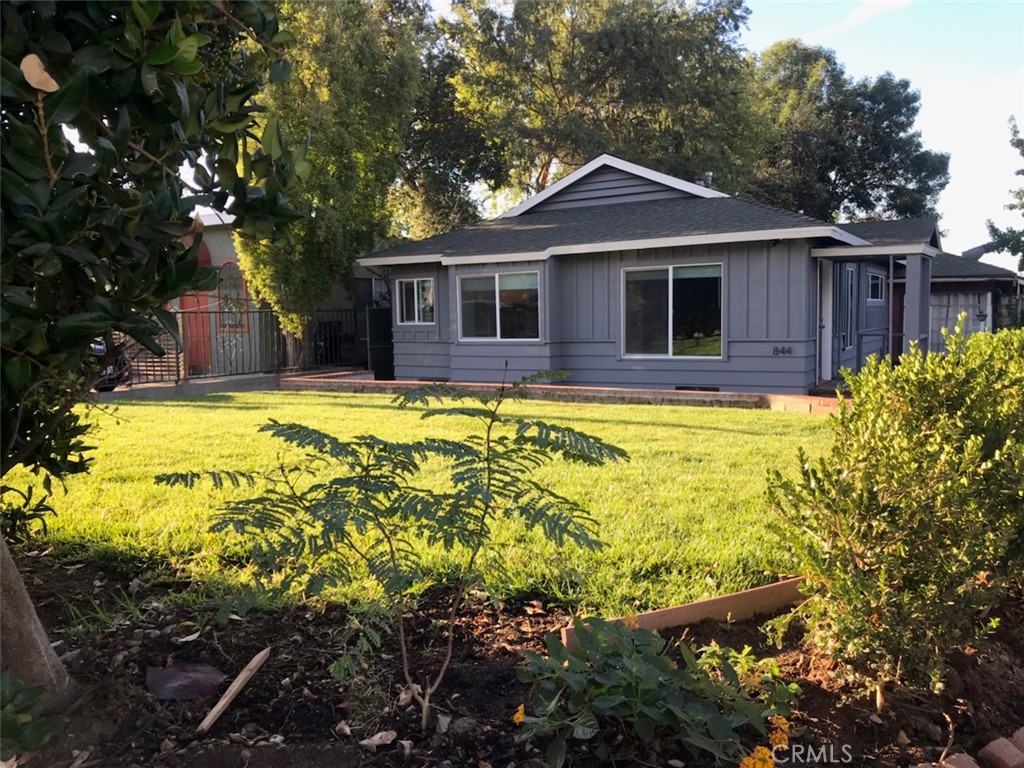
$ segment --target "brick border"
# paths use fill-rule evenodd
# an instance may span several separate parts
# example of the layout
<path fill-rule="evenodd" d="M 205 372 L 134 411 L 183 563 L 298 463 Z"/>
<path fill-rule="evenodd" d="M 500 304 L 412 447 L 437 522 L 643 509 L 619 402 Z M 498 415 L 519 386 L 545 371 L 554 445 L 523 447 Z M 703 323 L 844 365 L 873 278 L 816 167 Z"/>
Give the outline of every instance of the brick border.
<path fill-rule="evenodd" d="M 833 414 L 838 410 L 836 398 L 816 396 L 697 391 L 689 390 L 663 390 L 552 385 L 530 385 L 529 390 L 536 399 L 560 402 L 671 405 L 769 410 L 796 413 Z M 280 389 L 287 391 L 313 391 L 395 395 L 422 386 L 425 382 L 395 381 L 380 381 L 355 378 L 355 372 L 325 374 L 281 376 Z M 498 387 L 494 383 L 469 382 L 465 383 L 445 383 L 450 387 L 464 389 L 471 392 L 490 393 Z"/>

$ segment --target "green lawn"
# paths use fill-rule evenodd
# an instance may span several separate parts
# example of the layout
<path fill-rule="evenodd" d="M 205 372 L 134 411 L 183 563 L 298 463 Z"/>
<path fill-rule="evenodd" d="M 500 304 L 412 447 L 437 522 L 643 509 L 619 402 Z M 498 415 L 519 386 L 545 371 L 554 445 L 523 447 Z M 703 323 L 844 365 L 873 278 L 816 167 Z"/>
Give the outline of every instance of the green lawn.
<path fill-rule="evenodd" d="M 557 551 L 537 537 L 501 530 L 498 568 L 489 570 L 495 587 L 502 592 L 526 592 L 577 603 L 589 609 L 611 612 L 661 607 L 772 581 L 781 567 L 780 547 L 767 531 L 769 517 L 763 499 L 766 468 L 793 470 L 798 446 L 820 455 L 829 440 L 824 417 L 757 411 L 661 406 L 574 404 L 527 401 L 510 407 L 586 431 L 627 449 L 632 461 L 596 469 L 556 462 L 542 476 L 559 492 L 582 501 L 600 522 L 599 534 L 607 547 L 595 554 L 575 550 Z M 190 490 L 154 485 L 153 476 L 163 472 L 213 468 L 270 469 L 284 445 L 255 430 L 269 418 L 302 423 L 344 437 L 367 433 L 396 440 L 429 435 L 458 437 L 472 427 L 471 422 L 455 419 L 420 420 L 421 409 L 396 409 L 382 396 L 274 392 L 218 395 L 162 402 L 127 401 L 90 413 L 97 426 L 90 436 L 97 448 L 92 473 L 69 479 L 66 497 L 57 493 L 48 535 L 56 546 L 106 557 L 141 558 L 168 563 L 204 583 L 226 580 L 225 538 L 207 532 L 212 511 L 231 494 L 206 487 Z M 442 552 L 427 553 L 427 562 L 442 567 Z"/>

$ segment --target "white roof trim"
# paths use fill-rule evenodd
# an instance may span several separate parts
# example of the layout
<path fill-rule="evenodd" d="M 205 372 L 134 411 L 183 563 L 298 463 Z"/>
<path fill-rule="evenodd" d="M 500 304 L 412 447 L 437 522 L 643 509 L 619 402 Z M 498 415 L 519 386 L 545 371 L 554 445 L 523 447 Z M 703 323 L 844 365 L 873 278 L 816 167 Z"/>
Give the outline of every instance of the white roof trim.
<path fill-rule="evenodd" d="M 470 265 L 524 261 L 544 261 L 553 256 L 592 253 L 607 251 L 636 250 L 671 247 L 777 240 L 808 239 L 818 237 L 830 237 L 855 245 L 868 243 L 836 227 L 826 225 L 819 226 L 694 235 L 552 246 L 543 251 L 463 256 L 448 256 L 436 254 L 420 256 L 365 257 L 358 260 L 363 266 L 393 266 L 429 263 L 440 263 L 444 266 Z M 842 253 L 864 252 L 862 248 L 841 248 Z M 812 249 L 813 252 L 832 249 Z"/>
<path fill-rule="evenodd" d="M 503 263 L 523 261 L 543 261 L 548 259 L 551 254 L 547 251 L 506 253 L 494 255 L 483 255 L 459 257 L 455 256 L 447 256 L 442 258 L 441 262 L 443 266 L 449 266 L 498 263 Z"/>
<path fill-rule="evenodd" d="M 429 263 L 441 263 L 443 259 L 443 254 L 427 254 L 423 255 L 387 256 L 378 257 L 370 256 L 358 258 L 357 261 L 362 265 L 368 267 L 387 266 L 410 265 Z"/>
<path fill-rule="evenodd" d="M 612 167 L 684 192 L 704 198 L 730 197 L 725 193 L 690 182 L 629 162 L 608 154 L 603 154 L 505 213 L 499 218 L 508 218 L 518 216 L 601 167 Z"/>
<path fill-rule="evenodd" d="M 811 255 L 815 257 L 872 256 L 881 256 L 912 255 L 919 254 L 931 257 L 935 256 L 940 252 L 935 248 L 923 243 L 915 245 L 871 245 L 862 240 L 866 247 L 849 247 L 841 246 L 837 247 L 815 248 L 811 249 Z"/>
<path fill-rule="evenodd" d="M 648 249 L 654 248 L 761 241 L 766 240 L 787 240 L 820 237 L 832 237 L 845 241 L 858 239 L 832 226 L 805 227 L 682 236 L 626 241 L 616 241 L 552 247 L 546 251 L 551 255 L 565 255 L 617 250 Z"/>

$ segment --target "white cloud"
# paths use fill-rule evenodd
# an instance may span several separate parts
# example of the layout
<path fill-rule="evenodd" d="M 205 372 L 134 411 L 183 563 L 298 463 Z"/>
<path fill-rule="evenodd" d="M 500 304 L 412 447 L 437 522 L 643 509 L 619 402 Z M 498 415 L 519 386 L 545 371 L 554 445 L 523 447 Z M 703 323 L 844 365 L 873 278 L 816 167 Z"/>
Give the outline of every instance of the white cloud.
<path fill-rule="evenodd" d="M 828 38 L 853 29 L 878 16 L 897 10 L 910 4 L 913 0 L 861 0 L 845 17 L 835 24 L 813 31 L 803 37 L 809 42 L 820 42 Z"/>

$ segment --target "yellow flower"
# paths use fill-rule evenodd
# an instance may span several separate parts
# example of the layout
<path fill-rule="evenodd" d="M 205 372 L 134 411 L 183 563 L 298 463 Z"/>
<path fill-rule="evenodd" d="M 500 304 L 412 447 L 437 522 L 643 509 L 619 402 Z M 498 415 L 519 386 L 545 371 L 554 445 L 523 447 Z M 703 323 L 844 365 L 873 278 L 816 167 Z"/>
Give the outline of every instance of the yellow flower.
<path fill-rule="evenodd" d="M 636 614 L 631 614 L 626 616 L 622 618 L 622 623 L 630 629 L 635 630 L 639 629 L 639 623 Z"/>
<path fill-rule="evenodd" d="M 512 717 L 513 722 L 516 724 L 520 724 L 525 718 L 525 704 L 520 704 L 518 708 Z"/>
<path fill-rule="evenodd" d="M 774 762 L 771 751 L 767 747 L 759 746 L 741 762 L 739 768 L 774 768 Z"/>
<path fill-rule="evenodd" d="M 785 748 L 789 745 L 787 733 L 781 729 L 771 731 L 769 737 L 769 741 L 773 747 L 780 748 Z"/>
<path fill-rule="evenodd" d="M 769 721 L 773 727 L 783 732 L 788 734 L 790 728 L 790 724 L 786 719 L 786 718 L 780 715 L 776 715 L 769 718 Z"/>

